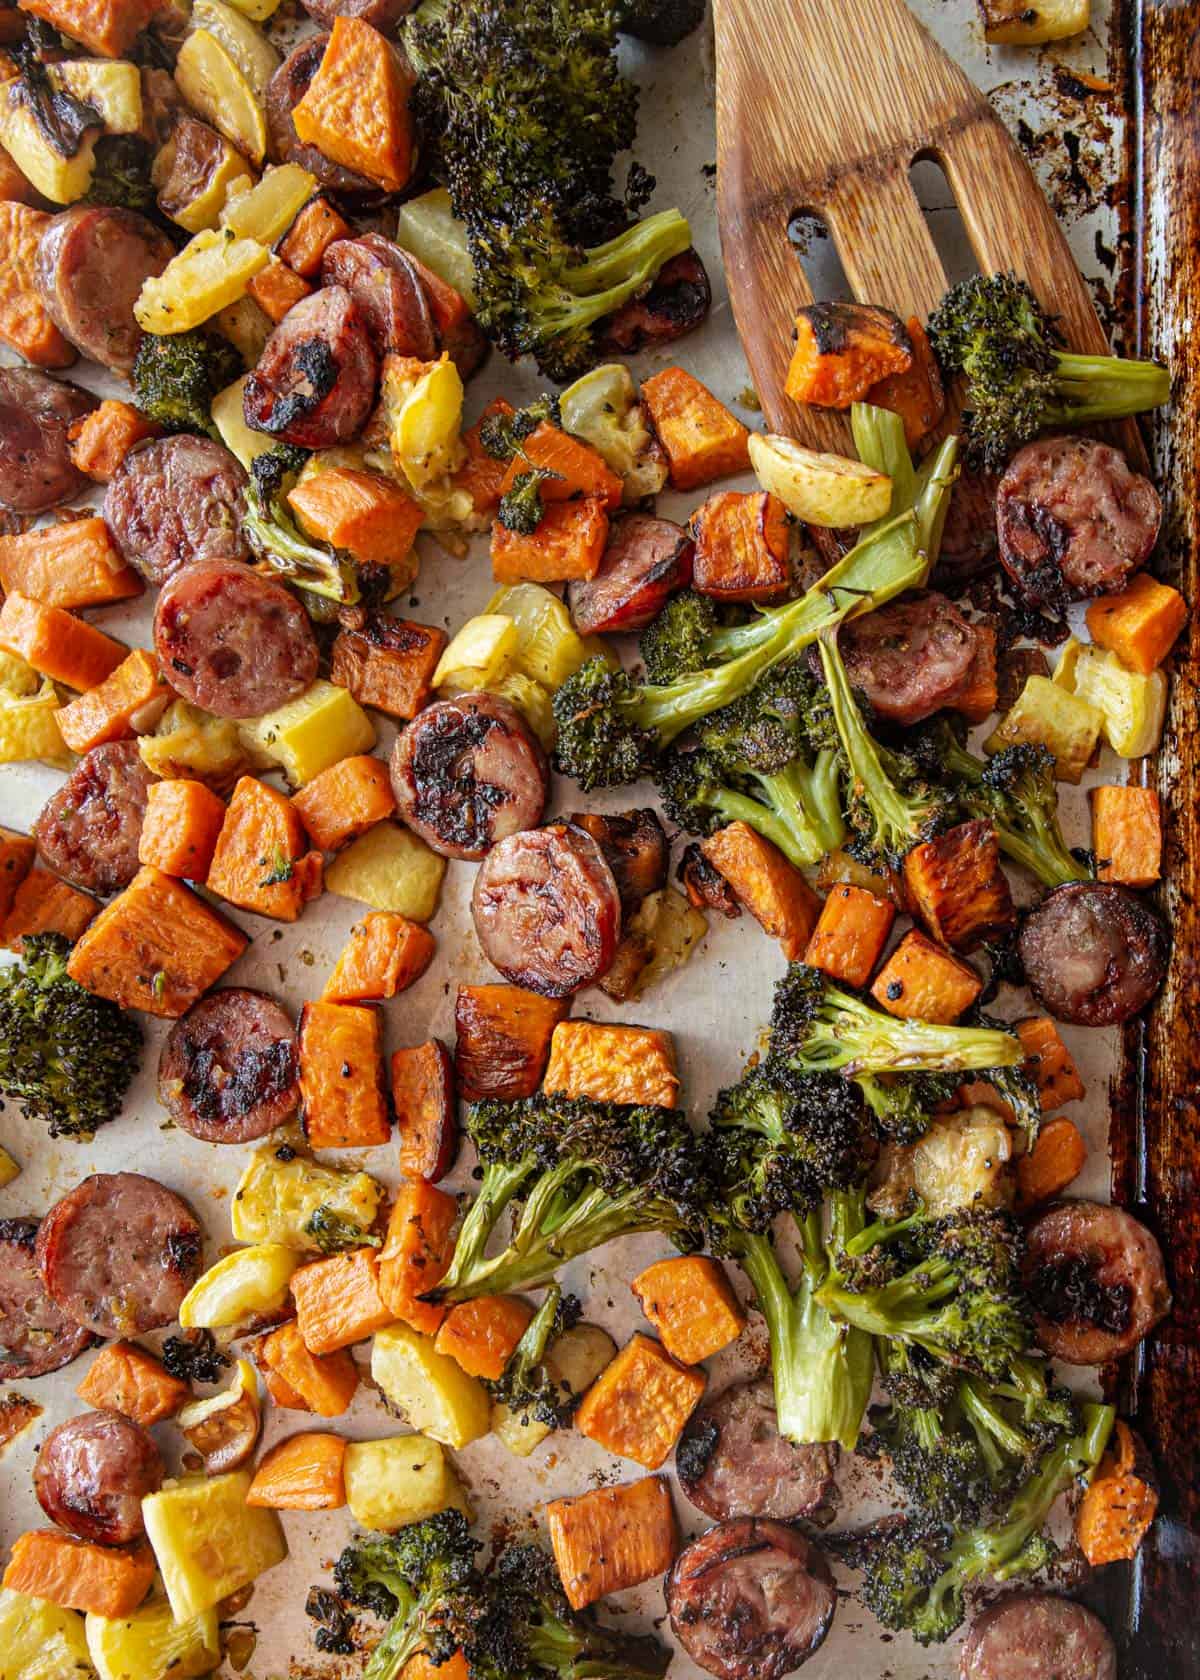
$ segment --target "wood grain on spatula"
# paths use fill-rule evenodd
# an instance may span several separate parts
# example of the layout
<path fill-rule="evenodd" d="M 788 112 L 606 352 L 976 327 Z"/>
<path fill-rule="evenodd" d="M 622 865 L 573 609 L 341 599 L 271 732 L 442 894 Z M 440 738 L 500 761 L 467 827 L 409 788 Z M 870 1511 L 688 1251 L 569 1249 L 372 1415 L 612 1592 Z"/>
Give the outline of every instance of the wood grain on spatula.
<path fill-rule="evenodd" d="M 1061 229 L 1014 140 L 983 95 L 899 0 L 715 0 L 718 219 L 733 309 L 767 424 L 813 447 L 845 451 L 849 439 L 844 416 L 794 404 L 784 391 L 796 310 L 813 299 L 786 230 L 795 212 L 812 211 L 827 224 L 850 285 L 858 299 L 924 318 L 946 290 L 946 276 L 910 181 L 912 163 L 930 157 L 942 166 L 957 201 L 981 272 L 1014 270 L 1029 282 L 1046 311 L 1058 317 L 1067 345 L 1077 352 L 1107 353 L 1108 340 Z"/>

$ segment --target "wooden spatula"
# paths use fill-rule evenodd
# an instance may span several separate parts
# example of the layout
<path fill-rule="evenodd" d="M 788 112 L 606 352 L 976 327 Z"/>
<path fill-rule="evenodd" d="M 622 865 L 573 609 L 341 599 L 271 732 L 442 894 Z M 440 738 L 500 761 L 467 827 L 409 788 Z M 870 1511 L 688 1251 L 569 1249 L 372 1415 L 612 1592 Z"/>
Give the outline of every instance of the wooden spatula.
<path fill-rule="evenodd" d="M 1014 270 L 1028 281 L 1046 310 L 1057 316 L 1070 349 L 1104 354 L 1108 341 L 1060 227 L 1017 146 L 982 93 L 942 50 L 900 0 L 714 0 L 719 225 L 731 299 L 758 396 L 770 427 L 815 448 L 846 450 L 844 418 L 794 404 L 784 392 L 795 311 L 813 299 L 786 230 L 795 212 L 815 212 L 830 230 L 849 283 L 859 300 L 925 318 L 946 290 L 946 277 L 909 179 L 913 162 L 930 157 L 941 165 L 957 201 L 981 272 Z"/>

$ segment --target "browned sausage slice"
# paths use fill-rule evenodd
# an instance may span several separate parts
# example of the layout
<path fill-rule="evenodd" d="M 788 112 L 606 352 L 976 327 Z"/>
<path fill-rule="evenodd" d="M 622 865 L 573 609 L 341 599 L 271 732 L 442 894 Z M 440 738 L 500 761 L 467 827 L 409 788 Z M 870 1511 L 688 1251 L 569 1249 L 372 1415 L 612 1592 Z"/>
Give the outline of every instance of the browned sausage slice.
<path fill-rule="evenodd" d="M 297 302 L 272 333 L 242 391 L 245 423 L 284 442 L 310 449 L 325 448 L 352 440 L 362 430 L 374 401 L 379 369 L 364 317 L 345 287 L 329 285 Z"/>
<path fill-rule="evenodd" d="M 623 356 L 668 343 L 699 327 L 708 316 L 711 305 L 711 286 L 703 261 L 693 248 L 667 261 L 648 290 L 628 302 L 612 315 L 598 324 L 599 346 L 603 352 Z"/>
<path fill-rule="evenodd" d="M 322 259 L 321 285 L 341 287 L 348 291 L 362 315 L 375 348 L 381 355 L 389 351 L 427 361 L 435 358 L 440 346 L 423 285 L 412 263 L 398 246 L 378 233 L 366 233 L 356 238 L 332 242 Z"/>
<path fill-rule="evenodd" d="M 130 1544 L 145 1533 L 141 1500 L 161 1488 L 166 1471 L 161 1453 L 147 1430 L 119 1412 L 99 1409 L 68 1420 L 50 1432 L 39 1453 L 34 1472 L 34 1491 L 47 1517 L 79 1539 L 106 1545 Z"/>
<path fill-rule="evenodd" d="M 1019 450 L 1001 479 L 997 493 L 997 516 L 1001 562 L 1026 602 L 1058 609 L 1067 601 L 1115 592 L 1148 559 L 1157 538 L 1161 517 L 1161 500 L 1151 481 L 1131 470 L 1123 454 L 1108 445 L 1079 435 L 1042 438 Z"/>
<path fill-rule="evenodd" d="M 201 560 L 248 560 L 250 548 L 239 526 L 247 475 L 234 455 L 216 440 L 189 434 L 143 442 L 126 456 L 106 489 L 103 514 L 126 560 L 150 583 L 160 587 L 186 565 Z"/>
<path fill-rule="evenodd" d="M 320 658 L 310 622 L 299 601 L 282 585 L 237 562 L 213 560 L 187 566 L 167 583 L 160 594 L 155 617 L 155 648 L 170 685 L 196 705 L 219 716 L 237 718 L 263 715 L 305 691 L 316 678 Z"/>
<path fill-rule="evenodd" d="M 302 0 L 306 11 L 323 29 L 331 29 L 338 16 L 360 19 L 386 35 L 394 30 L 400 19 L 412 9 L 415 0 Z"/>
<path fill-rule="evenodd" d="M 158 1097 L 176 1122 L 194 1137 L 213 1143 L 245 1143 L 264 1136 L 291 1115 L 299 1106 L 299 1064 L 296 1034 L 288 1014 L 276 1001 L 259 992 L 243 988 L 226 988 L 200 999 L 173 1027 L 163 1047 L 158 1070 Z"/>
<path fill-rule="evenodd" d="M 691 583 L 694 545 L 686 530 L 671 521 L 633 512 L 614 523 L 598 572 L 593 579 L 573 581 L 568 587 L 567 599 L 573 620 L 581 634 L 610 633 L 642 629 L 658 615 L 671 593 Z"/>
<path fill-rule="evenodd" d="M 61 1369 L 92 1344 L 93 1334 L 65 1315 L 46 1293 L 40 1278 L 36 1260 L 37 1219 L 25 1217 L 0 1219 L 0 1381 L 33 1379 Z"/>
<path fill-rule="evenodd" d="M 547 796 L 548 768 L 543 750 L 518 711 L 504 699 L 482 692 L 464 694 L 426 706 L 398 735 L 391 758 L 391 782 L 402 818 L 440 855 L 469 860 L 482 859 L 496 842 L 539 823 Z"/>
<path fill-rule="evenodd" d="M 21 514 L 37 514 L 62 503 L 92 482 L 75 467 L 69 452 L 68 429 L 74 421 L 92 411 L 99 401 L 93 394 L 65 380 L 57 380 L 34 368 L 0 367 L 0 506 Z"/>
<path fill-rule="evenodd" d="M 1128 890 L 1116 884 L 1083 882 L 1055 888 L 1026 918 L 1017 946 L 1030 986 L 1041 1003 L 1058 1020 L 1090 1026 L 1116 1025 L 1136 1014 L 1152 1000 L 1164 977 L 1168 956 L 1168 934 L 1158 914 Z"/>
<path fill-rule="evenodd" d="M 995 563 L 997 547 L 996 512 L 996 491 L 999 480 L 996 475 L 967 468 L 961 471 L 951 490 L 935 573 L 935 581 L 946 588 L 957 588 Z"/>
<path fill-rule="evenodd" d="M 919 722 L 953 701 L 965 679 L 977 649 L 978 637 L 973 627 L 944 595 L 932 590 L 899 599 L 844 626 L 838 641 L 851 684 L 864 693 L 877 715 L 906 726 Z"/>
<path fill-rule="evenodd" d="M 768 1377 L 732 1384 L 692 1414 L 677 1447 L 676 1462 L 681 1486 L 688 1499 L 709 1517 L 721 1521 L 739 1516 L 764 1517 L 783 1521 L 811 1517 L 830 1508 L 839 1451 L 836 1444 L 797 1445 L 779 1434 L 772 1382 Z"/>
<path fill-rule="evenodd" d="M 382 196 L 377 185 L 365 177 L 330 160 L 314 145 L 299 141 L 291 113 L 304 96 L 320 65 L 330 38 L 327 32 L 306 37 L 295 47 L 272 77 L 268 85 L 265 101 L 270 159 L 275 163 L 294 162 L 313 176 L 321 187 L 357 200 L 377 202 Z"/>
<path fill-rule="evenodd" d="M 109 1337 L 141 1334 L 174 1323 L 182 1300 L 199 1274 L 203 1244 L 200 1228 L 186 1201 L 153 1179 L 136 1173 L 93 1174 L 51 1207 L 38 1230 L 36 1250 L 39 1273 L 47 1294 L 68 1317 L 96 1334 Z"/>
<path fill-rule="evenodd" d="M 172 243 L 146 218 L 130 210 L 110 206 L 75 205 L 53 217 L 42 234 L 37 255 L 36 282 L 46 308 L 56 326 L 85 356 L 128 377 L 143 334 L 134 317 L 134 304 L 145 281 L 161 274 L 175 253 Z"/>
<path fill-rule="evenodd" d="M 510 836 L 493 847 L 477 873 L 472 900 L 473 923 L 486 956 L 508 981 L 550 998 L 564 998 L 599 979 L 612 965 L 620 932 L 620 899 L 615 880 L 598 844 L 579 828 L 558 824 Z"/>
<path fill-rule="evenodd" d="M 106 743 L 90 750 L 43 808 L 33 828 L 39 856 L 50 869 L 85 890 L 104 897 L 119 891 L 131 882 L 139 867 L 138 850 L 150 784 L 156 779 L 142 762 L 136 741 Z"/>
<path fill-rule="evenodd" d="M 1117 1680 L 1117 1664 L 1114 1644 L 1102 1622 L 1085 1606 L 1044 1592 L 1020 1591 L 1005 1596 L 975 1617 L 960 1655 L 959 1680 Z"/>
<path fill-rule="evenodd" d="M 830 1627 L 836 1606 L 836 1591 L 830 1568 L 822 1552 L 795 1528 L 772 1520 L 745 1516 L 711 1528 L 682 1551 L 666 1580 L 666 1599 L 672 1629 L 691 1659 L 719 1680 L 778 1680 L 801 1666 L 820 1647 Z"/>
<path fill-rule="evenodd" d="M 1170 1297 L 1161 1250 L 1152 1233 L 1124 1210 L 1100 1203 L 1081 1200 L 1057 1203 L 1036 1218 L 1027 1232 L 1022 1276 L 1034 1308 L 1037 1340 L 1046 1352 L 1071 1364 L 1099 1365 L 1123 1356 L 1141 1341 L 1169 1310 Z"/>

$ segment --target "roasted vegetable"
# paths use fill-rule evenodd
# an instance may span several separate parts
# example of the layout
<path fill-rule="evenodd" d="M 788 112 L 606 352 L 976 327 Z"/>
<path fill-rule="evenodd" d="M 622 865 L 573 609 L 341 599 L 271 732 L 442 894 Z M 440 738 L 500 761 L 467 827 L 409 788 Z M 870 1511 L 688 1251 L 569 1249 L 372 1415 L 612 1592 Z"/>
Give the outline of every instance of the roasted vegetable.
<path fill-rule="evenodd" d="M 348 552 L 306 539 L 298 527 L 286 499 L 306 458 L 306 452 L 291 445 L 277 445 L 254 459 L 246 492 L 243 528 L 262 564 L 300 588 L 344 606 L 356 604 L 362 596 L 356 563 Z"/>
<path fill-rule="evenodd" d="M 139 346 L 132 375 L 135 406 L 167 431 L 197 431 L 218 437 L 212 418 L 212 399 L 243 371 L 237 350 L 225 339 L 202 328 L 166 336 L 145 333 Z"/>
<path fill-rule="evenodd" d="M 363 1671 L 363 1680 L 397 1680 L 410 1658 L 422 1652 L 435 1662 L 445 1663 L 470 1639 L 482 1613 L 481 1588 L 473 1560 L 477 1546 L 470 1536 L 467 1520 L 459 1510 L 444 1510 L 385 1538 L 371 1538 L 347 1547 L 338 1558 L 333 1577 L 340 1596 L 390 1623 Z"/>

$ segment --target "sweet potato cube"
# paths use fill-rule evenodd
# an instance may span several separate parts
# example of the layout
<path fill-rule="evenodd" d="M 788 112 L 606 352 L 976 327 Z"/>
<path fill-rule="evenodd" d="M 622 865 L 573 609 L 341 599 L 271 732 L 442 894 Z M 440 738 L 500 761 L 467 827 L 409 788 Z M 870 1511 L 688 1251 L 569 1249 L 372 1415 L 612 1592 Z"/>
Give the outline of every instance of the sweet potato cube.
<path fill-rule="evenodd" d="M 900 1018 L 924 1020 L 939 1024 L 952 1024 L 974 1003 L 982 989 L 981 979 L 970 966 L 914 929 L 907 934 L 879 972 L 870 993 L 885 1010 Z"/>
<path fill-rule="evenodd" d="M 157 869 L 143 865 L 128 888 L 105 907 L 79 938 L 68 961 L 68 973 L 87 989 L 123 1006 L 166 1018 L 180 1017 L 240 956 L 249 942 L 244 934 L 180 882 Z"/>
<path fill-rule="evenodd" d="M 1086 1144 L 1077 1126 L 1068 1118 L 1060 1116 L 1042 1124 L 1033 1148 L 1017 1160 L 1017 1209 L 1022 1212 L 1060 1195 L 1081 1172 L 1087 1157 Z"/>
<path fill-rule="evenodd" d="M 0 200 L 38 207 L 42 202 L 37 190 L 4 147 L 0 146 Z M 15 8 L 0 11 L 0 43 L 16 42 L 23 36 L 24 20 Z"/>
<path fill-rule="evenodd" d="M 258 1466 L 246 1497 L 249 1506 L 308 1511 L 340 1508 L 346 1504 L 344 1465 L 347 1442 L 343 1437 L 327 1432 L 304 1432 L 279 1442 L 264 1455 Z"/>
<path fill-rule="evenodd" d="M 314 846 L 324 851 L 336 850 L 378 822 L 394 814 L 396 808 L 387 763 L 368 753 L 342 759 L 317 775 L 292 797 L 292 802 Z"/>
<path fill-rule="evenodd" d="M 645 1315 L 660 1336 L 669 1356 L 685 1365 L 697 1365 L 737 1340 L 748 1319 L 735 1295 L 722 1265 L 709 1257 L 694 1255 L 660 1261 L 643 1270 L 630 1285 Z"/>
<path fill-rule="evenodd" d="M 370 706 L 401 719 L 410 720 L 429 701 L 435 671 L 448 640 L 442 629 L 377 614 L 369 618 L 364 630 L 340 630 L 332 648 L 330 680 L 347 689 L 361 705 Z"/>
<path fill-rule="evenodd" d="M 579 1610 L 610 1594 L 659 1577 L 671 1567 L 678 1547 L 678 1535 L 667 1482 L 658 1477 L 647 1477 L 637 1482 L 596 1489 L 577 1497 L 552 1501 L 545 1510 L 551 1544 L 563 1589 L 573 1609 Z"/>
<path fill-rule="evenodd" d="M 1157 882 L 1161 874 L 1163 838 L 1159 796 L 1153 789 L 1136 786 L 1103 786 L 1091 790 L 1092 841 L 1098 880 L 1146 888 Z"/>
<path fill-rule="evenodd" d="M 512 415 L 514 407 L 503 398 L 496 398 L 486 406 L 479 420 L 464 432 L 461 439 L 467 459 L 454 476 L 455 488 L 464 489 L 470 494 L 476 513 L 493 514 L 500 501 L 509 463 L 490 454 L 483 444 L 481 435 L 484 424 L 496 415 Z"/>
<path fill-rule="evenodd" d="M 145 1427 L 150 1427 L 176 1414 L 193 1397 L 189 1384 L 167 1372 L 161 1360 L 149 1351 L 133 1343 L 118 1341 L 106 1345 L 96 1356 L 76 1391 L 77 1396 L 90 1406 L 119 1412 Z"/>
<path fill-rule="evenodd" d="M 983 723 L 999 708 L 998 640 L 996 631 L 990 626 L 978 624 L 973 626 L 976 636 L 976 649 L 970 665 L 952 700 L 947 703 L 951 709 L 958 711 L 973 726 Z"/>
<path fill-rule="evenodd" d="M 804 955 L 804 962 L 839 981 L 857 988 L 866 985 L 889 937 L 896 913 L 894 904 L 865 889 L 846 882 L 840 882 L 831 887 Z"/>
<path fill-rule="evenodd" d="M 605 1023 L 565 1020 L 554 1029 L 544 1085 L 545 1092 L 561 1092 L 570 1097 L 583 1096 L 597 1101 L 630 1104 L 655 1104 L 669 1109 L 677 1106 L 679 1087 L 673 1039 L 668 1031 Z"/>
<path fill-rule="evenodd" d="M 1084 1096 L 1086 1089 L 1075 1064 L 1053 1021 L 1047 1017 L 1030 1017 L 1016 1023 L 1014 1029 L 1026 1053 L 1024 1069 L 1036 1082 L 1043 1114 Z"/>
<path fill-rule="evenodd" d="M 8 916 L 19 887 L 28 875 L 33 864 L 37 846 L 31 837 L 0 827 L 0 924 Z"/>
<path fill-rule="evenodd" d="M 957 950 L 971 950 L 1012 926 L 1017 918 L 1008 882 L 1001 866 L 996 833 L 989 822 L 974 820 L 956 826 L 909 851 L 904 862 L 904 882 L 912 908 L 939 942 Z"/>
<path fill-rule="evenodd" d="M 678 1364 L 654 1339 L 636 1333 L 586 1393 L 575 1415 L 578 1431 L 612 1453 L 629 1458 L 650 1470 L 658 1469 L 670 1455 L 688 1419 L 703 1395 L 707 1380 L 704 1372 Z"/>
<path fill-rule="evenodd" d="M 142 864 L 155 867 L 169 875 L 194 881 L 206 881 L 226 813 L 225 803 L 210 789 L 194 779 L 164 779 L 150 785 L 139 845 L 139 859 Z"/>
<path fill-rule="evenodd" d="M 306 1134 L 313 1149 L 375 1146 L 389 1141 L 390 1125 L 383 1083 L 382 1018 L 371 1007 L 320 1001 L 306 1004 L 301 1013 L 299 1045 L 301 1090 Z"/>
<path fill-rule="evenodd" d="M 325 252 L 333 242 L 353 236 L 353 229 L 326 198 L 316 196 L 305 204 L 277 245 L 277 254 L 296 273 L 307 280 L 319 274 Z"/>
<path fill-rule="evenodd" d="M 770 936 L 778 939 L 789 962 L 798 959 L 804 951 L 816 925 L 822 903 L 802 875 L 776 847 L 743 822 L 738 821 L 725 826 L 701 843 L 701 854 L 726 878 L 736 895 Z"/>
<path fill-rule="evenodd" d="M 679 367 L 668 367 L 641 384 L 640 399 L 668 459 L 672 489 L 684 491 L 697 489 L 717 479 L 749 471 L 749 431 L 703 384 Z"/>
<path fill-rule="evenodd" d="M 332 33 L 318 70 L 299 103 L 293 108 L 292 117 L 299 140 L 316 146 L 331 161 L 367 177 L 388 192 L 402 192 L 412 173 L 416 154 L 413 124 L 408 105 L 414 79 L 395 47 L 376 29 L 357 17 L 342 15 L 335 17 Z"/>
<path fill-rule="evenodd" d="M 518 1296 L 495 1295 L 476 1298 L 453 1306 L 439 1328 L 435 1342 L 436 1351 L 451 1357 L 471 1376 L 494 1381 L 501 1377 L 517 1345 L 533 1317 L 533 1309 Z"/>
<path fill-rule="evenodd" d="M 305 860 L 305 836 L 299 814 L 289 797 L 255 777 L 243 776 L 237 783 L 224 818 L 205 885 L 214 893 L 241 908 L 279 920 L 296 921 L 308 899 L 320 890 L 319 869 L 314 880 Z"/>
<path fill-rule="evenodd" d="M 544 503 L 573 499 L 577 496 L 597 496 L 611 513 L 620 508 L 623 496 L 623 483 L 593 447 L 544 420 L 524 441 L 520 450 L 508 464 L 501 486 L 501 496 L 509 492 L 523 473 L 539 467 L 559 476 L 541 482 L 540 491 Z"/>
<path fill-rule="evenodd" d="M 406 1177 L 436 1183 L 451 1169 L 457 1151 L 458 1133 L 455 1109 L 454 1066 L 448 1051 L 441 1042 L 433 1038 L 423 1044 L 394 1051 L 391 1061 L 393 1107 L 400 1141 L 399 1166 Z"/>
<path fill-rule="evenodd" d="M 127 54 L 138 36 L 161 8 L 162 0 L 19 0 L 21 9 L 43 20 L 81 44 L 90 52 L 102 57 L 121 58 Z"/>
<path fill-rule="evenodd" d="M 41 235 L 51 219 L 48 213 L 13 200 L 0 201 L 0 341 L 36 367 L 59 369 L 73 364 L 77 352 L 51 320 L 36 283 L 36 257 Z"/>
<path fill-rule="evenodd" d="M 466 1659 L 461 1651 L 455 1653 L 446 1663 L 437 1665 L 423 1652 L 419 1652 L 406 1663 L 401 1673 L 400 1680 L 471 1680 Z"/>
<path fill-rule="evenodd" d="M 945 414 L 946 400 L 941 371 L 922 322 L 914 315 L 905 323 L 912 352 L 911 365 L 905 370 L 889 374 L 870 388 L 866 397 L 867 403 L 887 409 L 899 415 L 904 425 L 906 443 L 912 452 L 937 425 Z"/>
<path fill-rule="evenodd" d="M 348 550 L 360 563 L 390 565 L 405 558 L 410 551 L 425 514 L 419 504 L 383 475 L 346 467 L 329 469 L 299 482 L 289 494 L 289 504 L 307 533 L 338 548 Z"/>
<path fill-rule="evenodd" d="M 528 536 L 509 530 L 497 521 L 493 527 L 491 547 L 492 569 L 495 582 L 509 584 L 526 581 L 546 583 L 594 578 L 600 564 L 608 538 L 609 520 L 603 498 L 589 496 L 573 501 L 548 501 L 537 529 Z"/>
<path fill-rule="evenodd" d="M 501 985 L 459 986 L 455 1009 L 456 1043 L 455 1059 L 460 1095 L 469 1102 L 492 1097 L 508 1101 L 531 1096 L 537 1090 L 549 1057 L 553 1030 L 568 1012 L 569 1001 L 547 999 L 519 987 Z"/>
<path fill-rule="evenodd" d="M 1075 1537 L 1083 1555 L 1092 1567 L 1133 1559 L 1158 1511 L 1159 1495 L 1153 1463 L 1142 1439 L 1123 1419 L 1116 1420 L 1107 1451 L 1082 1498 L 1075 1515 Z"/>
<path fill-rule="evenodd" d="M 101 1545 L 73 1538 L 57 1530 L 35 1530 L 20 1535 L 13 1543 L 10 1560 L 2 1579 L 3 1588 L 70 1609 L 111 1619 L 129 1615 L 143 1601 L 155 1574 L 155 1555 L 144 1541 L 130 1547 Z"/>
<path fill-rule="evenodd" d="M 78 696 L 55 713 L 62 738 L 71 750 L 82 755 L 93 747 L 149 730 L 166 707 L 172 692 L 162 679 L 154 655 L 137 648 L 98 686 Z"/>
<path fill-rule="evenodd" d="M 392 1315 L 422 1335 L 435 1335 L 448 1313 L 446 1305 L 421 1301 L 419 1297 L 435 1288 L 445 1274 L 453 1254 L 458 1208 L 456 1198 L 420 1181 L 405 1181 L 400 1188 L 389 1219 L 386 1238 L 379 1257 L 380 1292 Z"/>
<path fill-rule="evenodd" d="M 285 1408 L 310 1411 L 321 1417 L 338 1416 L 347 1409 L 358 1386 L 358 1371 L 350 1354 L 343 1349 L 323 1356 L 314 1354 L 306 1347 L 297 1322 L 292 1320 L 251 1343 L 251 1351 L 259 1365 L 269 1392 L 277 1404 Z"/>
<path fill-rule="evenodd" d="M 273 323 L 279 323 L 294 305 L 310 293 L 313 288 L 307 281 L 279 257 L 272 255 L 267 265 L 250 278 L 247 284 L 248 293 Z"/>
<path fill-rule="evenodd" d="M 78 470 L 99 482 L 107 483 L 114 477 L 127 455 L 136 444 L 159 435 L 159 427 L 129 403 L 112 398 L 103 400 L 96 409 L 72 423 L 68 430 L 70 458 Z"/>
<path fill-rule="evenodd" d="M 809 305 L 798 310 L 795 326 L 795 346 L 785 384 L 786 393 L 795 402 L 846 410 L 888 375 L 906 372 L 912 365 L 914 352 L 901 320 L 888 309 L 856 303 L 829 302 Z"/>
<path fill-rule="evenodd" d="M 725 601 L 768 603 L 786 594 L 791 580 L 788 515 L 783 503 L 769 492 L 745 493 L 729 491 L 710 497 L 692 518 L 691 529 L 694 540 L 693 585 L 698 592 Z"/>
<path fill-rule="evenodd" d="M 1117 654 L 1122 663 L 1146 676 L 1164 661 L 1189 618 L 1188 605 L 1180 593 L 1143 572 L 1136 575 L 1122 592 L 1097 598 L 1087 607 L 1086 620 L 1089 633 L 1096 644 Z"/>
<path fill-rule="evenodd" d="M 0 610 L 0 648 L 18 656 L 40 673 L 82 693 L 101 684 L 123 661 L 129 650 L 87 622 L 58 607 L 47 606 L 15 590 L 7 595 Z"/>
<path fill-rule="evenodd" d="M 101 909 L 99 903 L 90 896 L 67 884 L 40 867 L 35 866 L 27 871 L 16 887 L 0 932 L 0 944 L 19 953 L 24 936 L 45 933 L 57 933 L 74 943 Z"/>
<path fill-rule="evenodd" d="M 350 938 L 322 992 L 322 1000 L 341 1003 L 374 1002 L 393 997 L 415 982 L 429 965 L 436 948 L 434 937 L 424 928 L 398 913 L 374 911 L 352 927 Z"/>
<path fill-rule="evenodd" d="M 290 1285 L 302 1339 L 311 1353 L 322 1356 L 364 1340 L 394 1319 L 379 1293 L 379 1261 L 374 1248 L 365 1247 L 328 1256 L 298 1268 L 292 1275 Z"/>
<path fill-rule="evenodd" d="M 125 562 L 103 519 L 98 516 L 72 520 L 0 537 L 0 585 L 6 593 L 20 592 L 48 606 L 71 609 L 105 605 L 140 596 L 144 587 L 141 577 Z"/>

